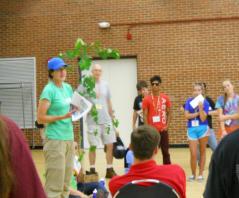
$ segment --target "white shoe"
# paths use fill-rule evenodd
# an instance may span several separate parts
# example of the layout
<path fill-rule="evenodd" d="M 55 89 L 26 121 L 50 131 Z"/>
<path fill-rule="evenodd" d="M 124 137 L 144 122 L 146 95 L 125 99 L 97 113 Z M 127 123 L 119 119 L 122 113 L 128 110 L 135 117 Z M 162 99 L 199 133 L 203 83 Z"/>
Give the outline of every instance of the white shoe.
<path fill-rule="evenodd" d="M 195 180 L 195 176 L 193 175 L 192 175 L 188 177 L 187 181 L 191 182 Z"/>
<path fill-rule="evenodd" d="M 199 182 L 203 182 L 204 178 L 202 175 L 199 175 L 197 178 L 198 183 Z"/>

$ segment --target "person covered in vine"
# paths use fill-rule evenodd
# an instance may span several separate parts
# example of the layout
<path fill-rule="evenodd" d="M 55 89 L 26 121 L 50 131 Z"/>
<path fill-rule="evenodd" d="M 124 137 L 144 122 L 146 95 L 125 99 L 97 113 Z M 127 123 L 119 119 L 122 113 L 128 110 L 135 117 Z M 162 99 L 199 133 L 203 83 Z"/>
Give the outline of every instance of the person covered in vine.
<path fill-rule="evenodd" d="M 93 104 L 93 108 L 97 113 L 97 119 L 92 115 L 92 111 L 87 114 L 86 121 L 88 130 L 87 131 L 88 139 L 90 146 L 89 156 L 90 168 L 89 174 L 97 174 L 95 166 L 96 158 L 96 149 L 100 144 L 100 139 L 106 147 L 106 160 L 107 164 L 106 171 L 106 178 L 111 178 L 116 175 L 116 174 L 113 168 L 113 143 L 116 142 L 116 134 L 113 125 L 113 120 L 114 118 L 110 90 L 107 82 L 101 79 L 102 75 L 102 68 L 100 64 L 95 64 L 92 66 L 91 73 L 93 78 L 95 82 L 95 86 L 94 90 L 96 94 L 96 97 L 87 96 L 87 93 L 85 88 L 82 84 L 78 86 L 78 91 L 86 96 L 86 98 L 90 100 Z"/>

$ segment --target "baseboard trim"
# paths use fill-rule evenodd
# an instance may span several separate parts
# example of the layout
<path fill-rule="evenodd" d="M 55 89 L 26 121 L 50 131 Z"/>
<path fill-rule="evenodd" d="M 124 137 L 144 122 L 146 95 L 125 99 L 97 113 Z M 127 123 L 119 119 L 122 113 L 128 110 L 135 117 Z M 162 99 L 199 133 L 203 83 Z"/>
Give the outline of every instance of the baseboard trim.
<path fill-rule="evenodd" d="M 188 144 L 170 144 L 169 147 L 172 148 L 188 148 L 189 147 Z M 43 148 L 43 146 L 33 146 L 35 147 L 31 146 L 30 145 L 30 149 L 33 150 L 42 150 Z"/>

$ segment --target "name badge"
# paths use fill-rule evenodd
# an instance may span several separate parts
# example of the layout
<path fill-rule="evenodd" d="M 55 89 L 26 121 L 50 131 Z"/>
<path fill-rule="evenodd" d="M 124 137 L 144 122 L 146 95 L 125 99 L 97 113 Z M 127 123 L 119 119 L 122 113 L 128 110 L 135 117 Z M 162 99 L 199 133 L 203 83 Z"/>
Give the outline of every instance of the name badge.
<path fill-rule="evenodd" d="M 153 123 L 161 122 L 160 121 L 160 116 L 153 116 Z"/>
<path fill-rule="evenodd" d="M 225 125 L 230 126 L 230 125 L 232 121 L 233 120 L 227 120 L 223 123 L 225 123 Z"/>
<path fill-rule="evenodd" d="M 69 104 L 71 103 L 71 98 L 66 98 L 65 101 L 68 105 Z"/>
<path fill-rule="evenodd" d="M 199 126 L 199 121 L 197 120 L 192 120 L 191 123 L 192 127 L 196 127 Z"/>
<path fill-rule="evenodd" d="M 103 108 L 101 104 L 97 104 L 95 105 L 97 110 L 101 110 Z"/>

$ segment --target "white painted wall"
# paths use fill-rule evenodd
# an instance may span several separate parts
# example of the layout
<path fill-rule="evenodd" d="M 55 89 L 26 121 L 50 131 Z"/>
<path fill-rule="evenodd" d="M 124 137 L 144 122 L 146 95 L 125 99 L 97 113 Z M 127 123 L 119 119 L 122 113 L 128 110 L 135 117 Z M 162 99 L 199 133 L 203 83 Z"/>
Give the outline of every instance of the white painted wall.
<path fill-rule="evenodd" d="M 118 118 L 120 123 L 119 128 L 120 136 L 127 147 L 130 141 L 130 136 L 132 129 L 132 121 L 133 105 L 134 99 L 137 94 L 136 86 L 137 80 L 137 64 L 135 58 L 124 58 L 126 59 L 112 60 L 94 60 L 92 64 L 97 63 L 101 65 L 103 69 L 103 74 L 102 78 L 108 82 L 110 89 L 112 97 L 112 102 L 116 117 Z M 84 124 L 84 148 L 89 148 L 87 137 L 86 128 L 86 124 Z"/>

